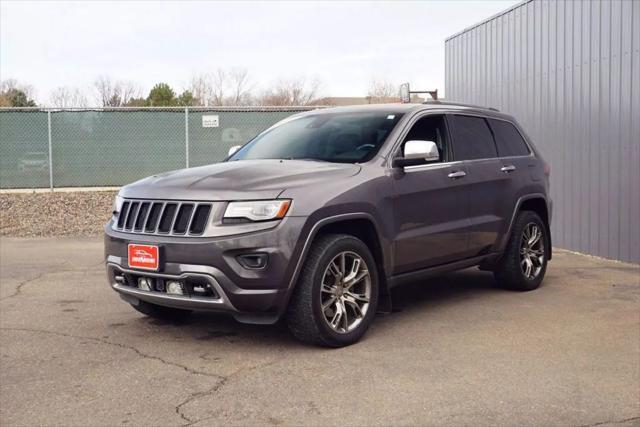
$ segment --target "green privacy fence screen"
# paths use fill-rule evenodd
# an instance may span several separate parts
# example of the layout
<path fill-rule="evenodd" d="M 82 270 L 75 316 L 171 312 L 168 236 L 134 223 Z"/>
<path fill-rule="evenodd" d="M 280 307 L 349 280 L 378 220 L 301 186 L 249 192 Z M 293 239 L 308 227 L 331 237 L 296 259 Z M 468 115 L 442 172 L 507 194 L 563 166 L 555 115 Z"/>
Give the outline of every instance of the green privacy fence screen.
<path fill-rule="evenodd" d="M 206 108 L 190 107 L 186 108 L 147 108 L 71 109 L 0 109 L 0 188 L 29 188 L 95 186 L 119 186 L 159 172 L 214 163 L 224 159 L 230 147 L 242 144 L 273 124 L 297 112 L 310 110 L 314 107 L 270 107 Z"/>

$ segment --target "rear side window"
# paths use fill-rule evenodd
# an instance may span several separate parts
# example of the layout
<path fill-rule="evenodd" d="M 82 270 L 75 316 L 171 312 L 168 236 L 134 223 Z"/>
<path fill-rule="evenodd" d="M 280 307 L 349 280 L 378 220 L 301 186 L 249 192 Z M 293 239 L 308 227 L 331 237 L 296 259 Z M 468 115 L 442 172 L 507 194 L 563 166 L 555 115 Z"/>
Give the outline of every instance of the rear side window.
<path fill-rule="evenodd" d="M 499 157 L 520 156 L 524 156 L 530 153 L 525 141 L 519 132 L 513 124 L 502 120 L 488 119 L 494 134 Z"/>
<path fill-rule="evenodd" d="M 497 153 L 496 148 L 491 131 L 484 118 L 471 116 L 453 115 L 452 118 L 452 128 L 454 155 L 455 160 L 469 160 L 491 158 L 497 157 Z"/>

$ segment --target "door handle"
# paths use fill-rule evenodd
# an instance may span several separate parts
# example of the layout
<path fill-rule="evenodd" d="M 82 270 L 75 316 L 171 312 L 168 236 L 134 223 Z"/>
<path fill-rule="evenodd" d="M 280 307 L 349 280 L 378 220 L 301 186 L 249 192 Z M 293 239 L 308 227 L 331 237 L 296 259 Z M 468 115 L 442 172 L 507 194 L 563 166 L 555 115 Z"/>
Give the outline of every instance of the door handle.
<path fill-rule="evenodd" d="M 465 175 L 466 177 L 466 172 L 462 171 L 457 171 L 448 174 L 448 178 L 454 179 L 463 178 Z"/>
<path fill-rule="evenodd" d="M 515 171 L 516 169 L 517 168 L 513 165 L 509 165 L 507 166 L 503 166 L 500 170 L 505 173 L 509 173 Z"/>

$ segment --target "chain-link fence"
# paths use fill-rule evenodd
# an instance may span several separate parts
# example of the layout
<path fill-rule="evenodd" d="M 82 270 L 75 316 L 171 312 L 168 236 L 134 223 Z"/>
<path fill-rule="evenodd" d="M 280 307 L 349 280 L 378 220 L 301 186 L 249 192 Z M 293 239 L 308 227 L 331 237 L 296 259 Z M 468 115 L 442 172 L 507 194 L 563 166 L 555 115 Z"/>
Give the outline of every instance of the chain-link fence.
<path fill-rule="evenodd" d="M 273 124 L 297 112 L 309 110 L 315 107 L 176 108 L 49 109 L 0 109 L 0 188 L 27 188 L 93 186 L 119 186 L 159 172 L 214 163 L 225 158 L 230 147 L 242 144 Z"/>

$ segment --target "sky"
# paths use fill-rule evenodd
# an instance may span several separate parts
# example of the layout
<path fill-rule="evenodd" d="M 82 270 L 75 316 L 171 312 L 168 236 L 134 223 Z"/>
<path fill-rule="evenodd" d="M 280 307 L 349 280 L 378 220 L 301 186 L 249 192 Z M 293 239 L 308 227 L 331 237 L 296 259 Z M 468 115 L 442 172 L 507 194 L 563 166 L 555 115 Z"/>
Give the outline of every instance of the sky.
<path fill-rule="evenodd" d="M 412 89 L 444 89 L 444 39 L 519 2 L 515 0 L 488 1 L 474 0 L 391 2 L 316 2 L 310 1 L 288 2 L 140 1 L 131 2 L 109 1 L 64 2 L 60 1 L 22 1 L 0 0 L 0 79 L 12 78 L 34 87 L 36 100 L 46 103 L 52 90 L 60 86 L 77 87 L 90 91 L 96 78 L 102 74 L 116 80 L 136 81 L 146 93 L 156 82 L 166 82 L 179 92 L 187 88 L 192 75 L 222 68 L 240 67 L 248 70 L 251 82 L 259 89 L 279 79 L 302 78 L 321 81 L 320 93 L 325 96 L 365 96 L 373 78 L 398 83 L 409 82 Z"/>

